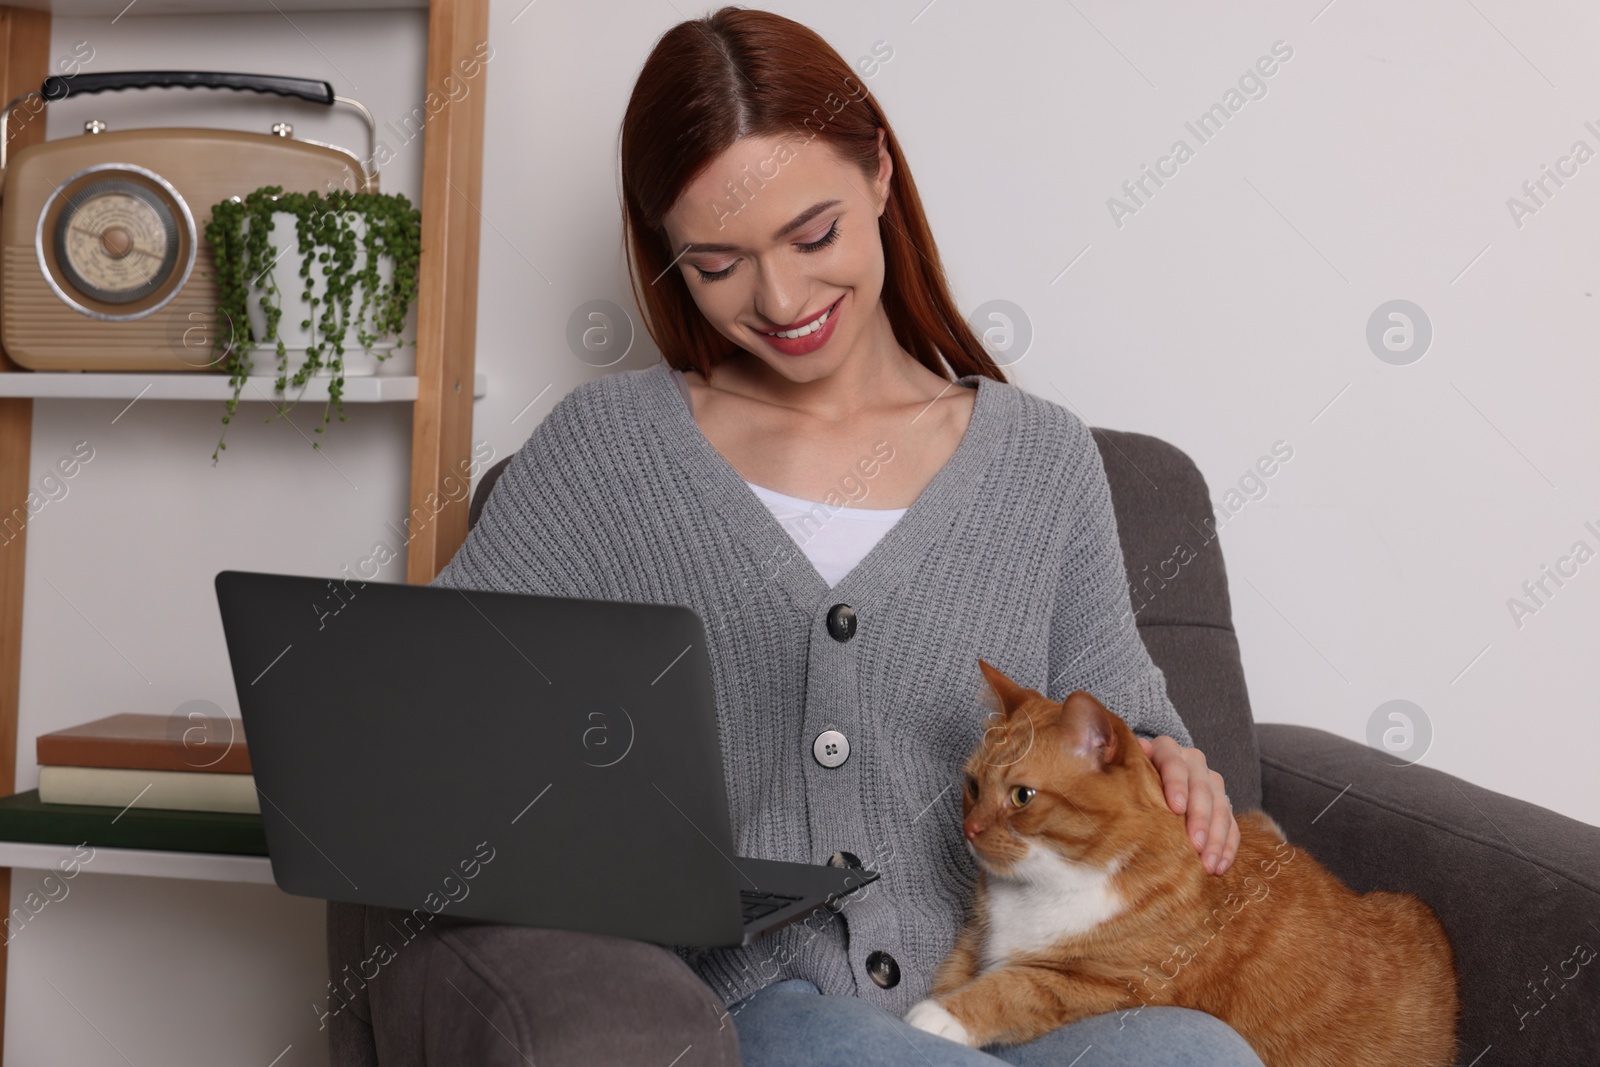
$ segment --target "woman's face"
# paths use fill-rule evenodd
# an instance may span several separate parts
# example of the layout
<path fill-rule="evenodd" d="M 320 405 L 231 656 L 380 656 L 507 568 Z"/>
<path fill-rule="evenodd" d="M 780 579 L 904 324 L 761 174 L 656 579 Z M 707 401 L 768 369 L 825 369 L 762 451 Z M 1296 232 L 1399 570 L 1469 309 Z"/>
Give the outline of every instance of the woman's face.
<path fill-rule="evenodd" d="M 892 168 L 880 131 L 880 164 L 877 178 L 869 183 L 856 167 L 841 162 L 823 141 L 780 136 L 743 138 L 721 154 L 687 187 L 664 220 L 678 270 L 702 313 L 718 332 L 789 380 L 804 383 L 826 377 L 848 361 L 870 359 L 873 347 L 893 338 L 879 300 L 885 271 L 878 227 Z M 781 332 L 804 334 L 786 338 L 772 335 Z"/>

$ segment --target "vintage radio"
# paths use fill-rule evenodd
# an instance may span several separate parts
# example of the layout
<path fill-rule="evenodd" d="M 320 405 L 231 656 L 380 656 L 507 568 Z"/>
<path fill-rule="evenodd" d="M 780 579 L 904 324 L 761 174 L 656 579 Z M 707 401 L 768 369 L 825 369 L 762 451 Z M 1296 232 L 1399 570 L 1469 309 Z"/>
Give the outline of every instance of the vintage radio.
<path fill-rule="evenodd" d="M 78 95 L 144 87 L 226 88 L 276 94 L 323 106 L 344 105 L 359 111 L 368 125 L 370 161 L 375 153 L 376 128 L 370 112 L 357 101 L 335 95 L 330 83 L 308 79 L 222 72 L 130 71 L 47 77 L 39 91 L 16 97 L 0 114 L 0 343 L 13 361 L 32 370 L 191 371 L 209 368 L 217 357 L 210 343 L 193 344 L 195 337 L 212 337 L 218 300 L 204 230 L 213 204 L 274 184 L 288 191 L 377 191 L 377 172 L 345 148 L 293 137 L 290 123 L 276 123 L 270 134 L 205 128 L 149 128 L 111 132 L 93 119 L 81 135 L 30 145 L 6 158 L 4 134 L 13 109 Z M 237 324 L 241 341 L 249 325 Z"/>

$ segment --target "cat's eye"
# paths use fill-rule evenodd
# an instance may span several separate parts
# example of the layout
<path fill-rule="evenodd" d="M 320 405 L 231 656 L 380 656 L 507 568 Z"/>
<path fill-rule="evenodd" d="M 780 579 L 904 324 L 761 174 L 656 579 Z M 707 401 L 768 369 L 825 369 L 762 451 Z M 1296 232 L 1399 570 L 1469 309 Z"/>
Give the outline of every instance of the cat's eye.
<path fill-rule="evenodd" d="M 978 784 L 976 779 L 972 776 L 968 775 L 965 779 L 965 788 L 969 794 L 976 796 L 978 792 Z"/>
<path fill-rule="evenodd" d="M 1012 805 L 1018 808 L 1025 806 L 1035 795 L 1036 789 L 1019 785 L 1011 787 L 1009 795 Z"/>

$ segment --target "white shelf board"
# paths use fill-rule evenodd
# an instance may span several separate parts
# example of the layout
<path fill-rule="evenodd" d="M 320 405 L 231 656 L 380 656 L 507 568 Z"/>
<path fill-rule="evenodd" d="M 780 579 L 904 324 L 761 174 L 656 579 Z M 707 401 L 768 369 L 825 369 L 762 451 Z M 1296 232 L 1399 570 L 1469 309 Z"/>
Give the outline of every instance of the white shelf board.
<path fill-rule="evenodd" d="M 330 11 L 344 10 L 367 11 L 394 9 L 426 9 L 428 0 L 136 0 L 132 4 L 127 0 L 9 0 L 9 5 L 34 10 L 47 10 L 58 17 L 83 17 L 112 19 L 121 16 L 132 18 L 141 16 Z"/>
<path fill-rule="evenodd" d="M 228 377 L 223 373 L 127 372 L 62 372 L 22 371 L 0 374 L 0 397 L 225 401 L 233 395 Z M 346 403 L 416 401 L 419 381 L 415 376 L 384 376 L 345 377 L 343 399 Z M 273 392 L 274 376 L 251 376 L 240 396 L 241 402 L 299 400 L 319 403 L 328 399 L 328 378 L 313 378 L 301 389 L 292 388 L 288 395 Z M 486 396 L 487 382 L 484 372 L 475 373 L 474 398 Z"/>
<path fill-rule="evenodd" d="M 0 867 L 61 871 L 60 862 L 73 859 L 77 847 L 91 847 L 94 853 L 88 861 L 79 861 L 79 871 L 227 882 L 241 882 L 275 885 L 268 857 L 228 854 L 188 852 L 0 841 Z"/>

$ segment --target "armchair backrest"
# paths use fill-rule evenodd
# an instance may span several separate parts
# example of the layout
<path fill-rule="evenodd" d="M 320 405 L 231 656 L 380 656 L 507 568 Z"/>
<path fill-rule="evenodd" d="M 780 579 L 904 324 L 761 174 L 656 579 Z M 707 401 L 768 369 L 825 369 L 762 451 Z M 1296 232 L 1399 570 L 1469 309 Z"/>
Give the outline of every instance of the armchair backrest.
<path fill-rule="evenodd" d="M 1138 629 L 1154 663 L 1164 671 L 1168 695 L 1211 767 L 1222 775 L 1236 813 L 1261 807 L 1259 755 L 1237 639 L 1232 626 L 1229 588 L 1208 488 L 1198 468 L 1184 452 L 1159 438 L 1139 433 L 1092 428 L 1106 470 Z"/>

